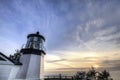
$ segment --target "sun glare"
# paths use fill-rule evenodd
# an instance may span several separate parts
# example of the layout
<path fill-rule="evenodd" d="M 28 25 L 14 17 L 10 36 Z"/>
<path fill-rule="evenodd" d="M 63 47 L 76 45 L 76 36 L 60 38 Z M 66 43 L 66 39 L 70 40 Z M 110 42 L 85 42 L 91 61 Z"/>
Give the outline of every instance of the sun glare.
<path fill-rule="evenodd" d="M 92 66 L 95 68 L 99 68 L 100 66 L 96 64 Z"/>

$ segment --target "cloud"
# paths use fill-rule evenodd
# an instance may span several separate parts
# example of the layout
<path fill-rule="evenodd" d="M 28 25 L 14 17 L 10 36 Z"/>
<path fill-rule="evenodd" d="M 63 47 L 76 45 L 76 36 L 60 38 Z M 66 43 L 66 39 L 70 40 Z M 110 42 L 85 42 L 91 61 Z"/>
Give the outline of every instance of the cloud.
<path fill-rule="evenodd" d="M 12 48 L 16 48 L 16 47 L 26 43 L 26 38 L 27 34 L 32 33 L 38 31 L 40 31 L 41 34 L 43 34 L 43 32 L 46 32 L 47 35 L 49 32 L 49 31 L 45 29 L 48 29 L 48 24 L 50 24 L 46 22 L 49 22 L 45 20 L 49 20 L 48 14 L 50 13 L 47 13 L 47 7 L 43 7 L 45 6 L 43 1 L 42 0 L 39 4 L 39 0 L 38 1 L 34 1 L 32 0 L 27 2 L 28 1 L 19 0 L 21 1 L 14 1 L 16 0 L 8 1 L 9 0 L 5 1 L 1 0 L 0 3 L 0 10 L 1 8 L 0 15 L 1 15 L 0 18 L 0 24 L 1 28 L 0 31 L 1 40 L 3 40 L 3 41 L 0 42 L 6 43 L 9 45 L 7 46 L 11 48 L 11 43 L 20 43 L 18 44 L 12 44 Z M 4 47 L 5 51 L 4 49 L 5 54 L 13 54 L 14 50 L 9 49 L 9 53 Z M 5 38 L 9 40 L 4 40 L 2 39 L 6 39 Z M 4 46 L 1 46 L 1 49 L 3 49 L 2 47 Z M 32 2 L 33 1 L 33 4 Z M 8 41 L 10 42 L 7 42 Z"/>
<path fill-rule="evenodd" d="M 19 48 L 22 44 L 26 43 L 26 38 L 27 34 L 32 33 L 38 31 L 45 36 L 46 39 L 45 46 L 47 50 L 46 53 L 47 53 L 45 61 L 47 68 L 52 69 L 56 69 L 61 67 L 70 69 L 71 68 L 77 69 L 80 67 L 82 68 L 91 66 L 95 64 L 98 64 L 102 66 L 108 67 L 113 67 L 117 69 L 118 69 L 119 62 L 119 55 L 114 55 L 115 53 L 119 53 L 120 51 L 120 31 L 120 22 L 119 24 L 120 18 L 120 8 L 119 1 L 110 1 L 107 0 L 105 1 L 76 0 L 65 0 L 67 1 L 61 0 L 25 0 L 27 1 L 21 0 L 18 1 L 14 0 L 11 1 L 7 0 L 8 1 L 1 0 L 0 3 L 0 41 L 1 39 L 0 46 L 1 44 L 0 50 L 6 54 L 13 54 L 14 50 L 14 49 Z M 113 59 L 117 59 L 118 60 L 113 60 Z"/>
<path fill-rule="evenodd" d="M 111 48 L 115 47 L 115 48 L 119 46 L 119 44 L 116 44 L 113 42 L 118 41 L 119 43 L 119 33 L 118 33 L 120 28 L 119 27 L 119 19 L 120 15 L 117 13 L 119 13 L 119 9 L 118 6 L 119 6 L 116 1 L 100 1 L 102 2 L 96 1 L 80 1 L 82 2 L 76 1 L 65 1 L 67 2 L 61 1 L 53 1 L 55 2 L 51 2 L 50 4 L 53 10 L 53 14 L 57 16 L 62 24 L 60 24 L 57 26 L 61 25 L 62 31 L 63 29 L 62 35 L 61 33 L 59 37 L 55 37 L 60 40 L 53 44 L 55 45 L 54 46 L 53 49 L 60 50 L 73 50 L 84 51 L 88 50 L 93 51 L 99 51 L 103 50 L 104 51 L 111 50 Z M 108 49 L 105 50 L 106 44 L 108 48 Z M 115 15 L 112 15 L 113 13 L 112 9 L 114 12 Z M 65 8 L 63 11 L 62 7 L 65 7 Z M 55 10 L 53 6 L 57 6 L 55 8 Z M 114 40 L 112 42 L 112 39 L 116 39 Z M 111 20 L 114 18 L 114 21 Z M 58 30 L 57 34 L 59 32 Z M 59 46 L 55 46 L 57 45 L 59 45 Z M 114 46 L 111 46 L 112 44 Z M 68 6 L 66 7 L 64 6 Z M 73 6 L 74 5 L 76 6 Z M 112 8 L 111 7 L 112 5 Z M 111 42 L 111 45 L 110 44 Z"/>
<path fill-rule="evenodd" d="M 2 29 L 1 32 L 5 34 L 4 32 L 13 32 L 10 36 L 14 34 L 15 33 L 19 34 L 20 32 L 24 35 L 21 36 L 23 36 L 31 32 L 37 31 L 38 30 L 45 35 L 47 41 L 46 44 L 48 50 L 79 50 L 83 51 L 90 50 L 101 50 L 101 46 L 105 46 L 103 45 L 107 43 L 107 45 L 113 41 L 105 42 L 106 40 L 115 39 L 114 43 L 115 42 L 119 43 L 118 37 L 119 39 L 119 33 L 117 33 L 119 30 L 119 16 L 120 18 L 119 11 L 119 6 L 116 1 L 87 1 L 89 0 L 84 1 L 80 1 L 78 0 L 74 1 L 70 0 L 71 1 L 60 1 L 56 0 L 48 1 L 49 0 L 43 1 L 44 0 L 38 1 L 32 1 L 34 0 L 28 1 L 13 1 L 9 3 L 12 3 L 8 5 L 6 4 L 10 2 L 9 1 L 2 3 L 1 8 L 3 12 L 1 10 L 1 14 L 4 15 L 1 19 L 1 26 L 5 27 L 5 30 Z M 111 43 L 115 46 L 117 46 L 117 44 Z M 7 31 L 6 30 L 7 28 L 11 30 Z M 12 26 L 13 26 L 13 30 L 10 28 Z M 99 48 L 99 41 L 101 45 Z M 114 11 L 114 15 L 112 15 L 113 13 L 113 9 Z M 7 15 L 9 15 L 9 18 L 7 18 Z M 22 29 L 17 29 L 20 27 Z M 7 25 L 6 24 L 5 26 L 6 22 L 7 20 Z M 6 26 L 10 26 L 10 27 L 9 27 Z"/>
<path fill-rule="evenodd" d="M 119 65 L 120 64 L 120 60 L 104 60 L 101 62 L 105 65 L 110 65 L 114 66 L 114 67 Z"/>
<path fill-rule="evenodd" d="M 59 60 L 55 60 L 45 61 L 48 63 L 52 63 L 64 61 L 67 59 L 61 59 Z"/>

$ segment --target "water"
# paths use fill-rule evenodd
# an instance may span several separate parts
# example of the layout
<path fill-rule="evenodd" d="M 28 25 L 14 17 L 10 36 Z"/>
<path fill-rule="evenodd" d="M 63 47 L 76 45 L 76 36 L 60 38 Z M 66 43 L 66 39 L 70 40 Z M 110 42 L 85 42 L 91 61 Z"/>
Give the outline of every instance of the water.
<path fill-rule="evenodd" d="M 120 71 L 109 71 L 109 72 L 111 76 L 112 79 L 113 77 L 113 80 L 120 80 Z M 61 75 L 72 76 L 77 72 L 72 73 L 74 72 L 69 71 L 67 72 L 56 72 L 55 74 L 55 72 L 52 74 L 51 73 L 47 75 L 49 75 L 59 75 L 59 73 L 63 74 Z"/>
<path fill-rule="evenodd" d="M 120 80 L 120 71 L 110 71 L 110 74 L 113 79 L 114 80 Z"/>

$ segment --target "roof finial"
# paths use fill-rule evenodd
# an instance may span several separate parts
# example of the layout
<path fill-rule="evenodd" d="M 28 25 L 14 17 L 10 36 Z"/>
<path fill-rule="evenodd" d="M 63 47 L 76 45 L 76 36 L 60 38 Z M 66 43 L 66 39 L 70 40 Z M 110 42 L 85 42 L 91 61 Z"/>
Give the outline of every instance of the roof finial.
<path fill-rule="evenodd" d="M 39 31 L 37 31 L 36 34 L 39 35 Z"/>

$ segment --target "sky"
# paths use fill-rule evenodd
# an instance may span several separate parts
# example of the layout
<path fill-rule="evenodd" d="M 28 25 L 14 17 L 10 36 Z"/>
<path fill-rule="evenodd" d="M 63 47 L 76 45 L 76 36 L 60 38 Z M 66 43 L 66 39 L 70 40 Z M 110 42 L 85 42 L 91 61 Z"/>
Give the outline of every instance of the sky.
<path fill-rule="evenodd" d="M 88 69 L 92 66 L 96 68 L 99 68 L 111 70 L 115 70 L 120 71 L 120 4 L 120 0 L 0 0 L 0 51 L 6 55 L 8 56 L 15 53 L 15 50 L 19 49 L 20 50 L 22 46 L 26 44 L 26 40 L 27 40 L 26 36 L 31 33 L 35 33 L 37 31 L 46 38 L 45 47 L 45 53 L 46 51 L 45 60 L 45 69 L 46 73 L 50 73 L 71 72 Z"/>

